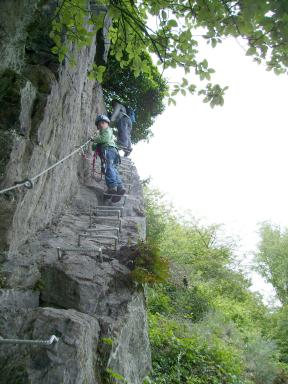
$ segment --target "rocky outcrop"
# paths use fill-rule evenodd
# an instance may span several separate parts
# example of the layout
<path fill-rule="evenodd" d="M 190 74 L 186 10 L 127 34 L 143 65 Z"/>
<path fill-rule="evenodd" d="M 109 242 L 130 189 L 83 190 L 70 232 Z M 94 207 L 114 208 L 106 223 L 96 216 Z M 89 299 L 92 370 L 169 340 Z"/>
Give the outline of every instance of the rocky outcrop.
<path fill-rule="evenodd" d="M 150 370 L 150 354 L 144 296 L 141 286 L 131 280 L 130 271 L 119 259 L 118 248 L 136 243 L 145 237 L 145 221 L 141 185 L 135 168 L 132 164 L 129 192 L 119 203 L 113 204 L 103 200 L 104 182 L 91 177 L 90 160 L 85 160 L 77 154 L 61 165 L 37 178 L 32 189 L 21 188 L 0 195 L 0 337 L 16 339 L 46 340 L 53 334 L 59 338 L 58 343 L 49 346 L 6 344 L 0 344 L 0 383 L 52 383 L 96 383 L 121 382 L 121 376 L 131 384 L 140 384 Z M 24 179 L 33 177 L 83 144 L 93 131 L 95 114 L 105 111 L 101 85 L 86 79 L 95 57 L 96 41 L 90 46 L 74 52 L 77 57 L 77 66 L 72 69 L 67 60 L 60 66 L 50 52 L 51 46 L 47 26 L 55 5 L 55 1 L 25 0 L 3 0 L 0 5 L 0 47 L 4 54 L 0 67 L 0 189 Z M 86 231 L 96 217 L 96 208 L 102 205 L 121 207 L 121 229 L 116 250 L 104 243 L 101 257 L 92 251 L 65 252 L 60 259 L 56 249 L 78 248 L 78 234 Z M 81 241 L 84 248 L 99 246 L 99 241 L 85 236 Z M 108 219 L 103 217 L 98 224 L 103 226 Z M 122 178 L 128 183 L 127 168 Z"/>

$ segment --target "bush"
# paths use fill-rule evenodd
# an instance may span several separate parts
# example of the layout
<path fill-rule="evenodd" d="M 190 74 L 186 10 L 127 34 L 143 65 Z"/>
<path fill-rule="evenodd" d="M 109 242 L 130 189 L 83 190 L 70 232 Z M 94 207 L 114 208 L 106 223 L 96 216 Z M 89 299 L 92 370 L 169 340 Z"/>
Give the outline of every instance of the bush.
<path fill-rule="evenodd" d="M 182 325 L 172 320 L 168 320 L 164 317 L 158 314 L 154 315 L 150 314 L 149 319 L 153 364 L 152 383 L 163 384 L 228 384 L 247 384 L 250 382 L 245 379 L 243 361 L 237 350 L 232 346 L 225 342 L 215 335 L 208 342 L 196 333 L 190 332 Z"/>
<path fill-rule="evenodd" d="M 133 270 L 131 272 L 131 277 L 136 281 L 140 283 L 144 283 L 153 284 L 165 281 L 169 275 L 169 265 L 168 260 L 160 255 L 160 251 L 157 243 L 149 241 L 139 241 L 137 245 L 132 248 L 132 260 L 134 260 Z"/>
<path fill-rule="evenodd" d="M 196 287 L 178 287 L 170 282 L 165 282 L 167 283 L 159 285 L 148 291 L 148 308 L 153 313 L 164 313 L 194 321 L 198 321 L 211 309 L 212 305 L 207 297 Z"/>
<path fill-rule="evenodd" d="M 249 340 L 246 346 L 245 354 L 246 360 L 246 364 L 249 375 L 255 384 L 272 384 L 276 378 L 278 374 L 278 368 L 275 356 L 276 350 L 276 346 L 273 342 L 265 340 L 259 336 L 253 340 Z"/>

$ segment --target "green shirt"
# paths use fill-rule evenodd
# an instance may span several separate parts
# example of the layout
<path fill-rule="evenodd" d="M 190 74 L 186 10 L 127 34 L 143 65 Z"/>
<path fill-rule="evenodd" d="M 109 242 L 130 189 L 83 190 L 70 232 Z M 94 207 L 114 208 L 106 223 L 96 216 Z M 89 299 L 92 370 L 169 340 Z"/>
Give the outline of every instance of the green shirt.
<path fill-rule="evenodd" d="M 111 146 L 117 148 L 114 137 L 112 128 L 108 127 L 106 128 L 102 128 L 100 131 L 98 136 L 94 139 L 94 143 L 92 145 L 92 150 L 94 151 L 96 148 L 97 144 L 102 144 L 107 146 Z"/>

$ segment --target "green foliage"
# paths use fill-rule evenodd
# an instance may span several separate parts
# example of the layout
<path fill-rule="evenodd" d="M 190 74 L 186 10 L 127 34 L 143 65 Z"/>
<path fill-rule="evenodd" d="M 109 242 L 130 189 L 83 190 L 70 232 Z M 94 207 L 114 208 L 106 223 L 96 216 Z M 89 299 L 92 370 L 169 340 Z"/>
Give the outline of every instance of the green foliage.
<path fill-rule="evenodd" d="M 279 348 L 281 361 L 288 364 L 288 342 L 287 344 L 288 336 L 288 309 L 287 305 L 285 305 L 280 308 L 271 315 L 270 331 L 269 334 L 276 342 Z"/>
<path fill-rule="evenodd" d="M 206 83 L 205 87 L 199 90 L 198 94 L 204 94 L 204 102 L 209 102 L 212 107 L 216 105 L 223 105 L 223 95 L 226 89 L 210 83 L 211 75 L 214 71 L 208 64 L 208 60 L 200 58 L 198 40 L 202 39 L 213 47 L 220 43 L 225 36 L 243 37 L 247 42 L 247 55 L 251 55 L 259 64 L 263 61 L 267 63 L 267 68 L 278 74 L 287 72 L 288 60 L 288 13 L 286 0 L 272 0 L 268 2 L 261 0 L 228 1 L 218 0 L 201 1 L 187 0 L 180 1 L 154 0 L 133 2 L 124 0 L 97 0 L 98 12 L 91 14 L 87 0 L 62 0 L 56 9 L 52 24 L 51 37 L 54 41 L 53 52 L 58 55 L 60 62 L 68 55 L 71 42 L 79 48 L 91 44 L 92 38 L 102 26 L 106 9 L 113 22 L 109 30 L 109 37 L 111 41 L 111 54 L 119 63 L 122 68 L 129 68 L 136 78 L 142 74 L 146 77 L 151 77 L 151 67 L 149 63 L 142 55 L 147 52 L 158 57 L 158 65 L 164 69 L 179 67 L 183 69 L 186 75 L 193 71 L 195 76 Z M 195 84 L 191 84 L 188 77 L 184 77 L 181 83 L 174 86 L 171 90 L 168 102 L 175 103 L 173 96 L 180 92 L 184 95 L 188 92 L 195 93 L 197 88 Z M 95 68 L 96 72 L 95 78 L 101 78 L 98 72 L 99 68 Z"/>
<path fill-rule="evenodd" d="M 61 0 L 56 8 L 54 16 L 52 20 L 52 30 L 49 37 L 54 41 L 54 46 L 51 51 L 58 56 L 61 63 L 68 56 L 71 62 L 73 62 L 75 58 L 69 55 L 70 45 L 71 43 L 77 46 L 78 49 L 92 44 L 93 38 L 99 28 L 101 28 L 103 24 L 103 14 L 101 15 L 93 21 L 89 18 L 89 13 L 87 7 L 87 0 Z"/>
<path fill-rule="evenodd" d="M 105 383 L 110 384 L 115 383 L 115 381 L 116 379 L 116 382 L 127 383 L 127 380 L 121 375 L 109 368 L 107 368 L 105 373 L 106 373 L 104 378 L 105 382 Z"/>
<path fill-rule="evenodd" d="M 255 263 L 257 271 L 269 282 L 272 284 L 276 291 L 279 300 L 284 304 L 288 304 L 288 229 L 282 229 L 269 223 L 262 223 L 259 231 L 261 240 L 255 258 Z"/>
<path fill-rule="evenodd" d="M 144 195 L 145 209 L 147 221 L 146 224 L 146 231 L 147 239 L 152 241 L 159 242 L 164 239 L 165 230 L 167 226 L 170 221 L 174 222 L 174 218 L 172 214 L 172 208 L 168 206 L 163 200 L 163 195 L 159 190 L 155 189 L 150 189 L 148 185 L 143 185 Z"/>
<path fill-rule="evenodd" d="M 125 105 L 132 107 L 136 112 L 137 116 L 136 123 L 133 124 L 132 141 L 135 143 L 140 140 L 149 138 L 151 134 L 149 129 L 152 125 L 156 116 L 160 114 L 164 109 L 163 99 L 167 91 L 167 86 L 165 81 L 161 76 L 156 66 L 154 66 L 148 54 L 144 53 L 141 55 L 147 62 L 151 70 L 151 75 L 148 77 L 141 73 L 136 79 L 130 67 L 121 68 L 119 63 L 112 55 L 109 59 L 103 82 L 104 95 L 106 103 L 108 109 L 112 110 L 111 102 L 114 98 L 119 100 Z"/>
<path fill-rule="evenodd" d="M 97 66 L 96 64 L 93 64 L 92 70 L 89 72 L 88 76 L 89 80 L 95 80 L 99 82 L 100 83 L 104 82 L 103 81 L 104 74 L 106 70 L 106 67 L 102 65 Z"/>
<path fill-rule="evenodd" d="M 268 384 L 273 383 L 276 378 L 278 374 L 279 369 L 277 363 L 277 352 L 275 342 L 267 341 L 260 337 L 256 337 L 255 339 L 250 340 L 247 344 L 245 349 L 246 367 L 247 371 L 249 375 L 256 384 Z"/>
<path fill-rule="evenodd" d="M 45 283 L 42 281 L 44 280 L 38 279 L 33 288 L 34 291 L 42 291 L 45 287 Z"/>
<path fill-rule="evenodd" d="M 113 340 L 111 338 L 107 338 L 103 337 L 102 339 L 101 337 L 101 342 L 107 345 L 112 346 L 113 344 Z"/>
<path fill-rule="evenodd" d="M 157 243 L 149 241 L 145 242 L 140 240 L 132 253 L 132 257 L 135 261 L 134 263 L 134 267 L 131 273 L 131 277 L 136 281 L 142 284 L 153 284 L 165 281 L 169 274 L 169 267 L 168 260 L 160 255 L 160 251 Z"/>
<path fill-rule="evenodd" d="M 148 303 L 150 312 L 154 314 L 159 313 L 165 314 L 174 318 L 179 317 L 182 319 L 188 319 L 194 321 L 199 321 L 211 309 L 213 305 L 209 297 L 208 297 L 197 287 L 187 287 L 174 284 L 171 282 L 166 282 L 165 284 L 161 284 L 148 290 Z"/>
<path fill-rule="evenodd" d="M 205 96 L 203 100 L 204 104 L 209 102 L 212 108 L 213 108 L 218 105 L 223 106 L 224 104 L 224 95 L 225 91 L 229 88 L 227 86 L 222 89 L 218 84 L 214 85 L 210 83 L 208 83 L 206 89 L 201 90 L 197 93 L 200 95 L 204 95 Z"/>
<path fill-rule="evenodd" d="M 158 314 L 149 316 L 150 330 L 150 338 L 152 346 L 153 360 L 153 366 L 152 383 L 180 383 L 218 384 L 231 383 L 249 383 L 240 377 L 243 370 L 243 364 L 239 355 L 235 349 L 215 335 L 213 335 L 213 343 L 209 342 L 197 334 L 190 331 L 184 326 L 172 320 L 170 320 Z"/>
<path fill-rule="evenodd" d="M 271 314 L 262 302 L 260 296 L 249 290 L 250 282 L 239 270 L 235 269 L 235 259 L 233 255 L 234 243 L 227 239 L 219 239 L 219 225 L 204 226 L 186 214 L 185 219 L 177 216 L 172 207 L 168 206 L 159 192 L 152 190 L 145 186 L 148 237 L 158 241 L 160 254 L 168 258 L 170 262 L 170 278 L 164 283 L 148 288 L 148 301 L 150 336 L 152 350 L 153 370 L 151 382 L 157 384 L 194 383 L 277 384 L 288 383 L 287 368 L 287 328 L 288 320 L 286 308 Z"/>

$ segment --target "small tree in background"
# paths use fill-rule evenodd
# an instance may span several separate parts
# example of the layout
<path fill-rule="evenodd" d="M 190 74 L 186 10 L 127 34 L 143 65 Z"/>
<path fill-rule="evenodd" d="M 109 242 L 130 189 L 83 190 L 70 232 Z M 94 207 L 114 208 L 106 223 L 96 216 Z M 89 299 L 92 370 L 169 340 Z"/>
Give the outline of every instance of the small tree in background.
<path fill-rule="evenodd" d="M 276 226 L 266 222 L 261 224 L 259 232 L 260 236 L 260 242 L 255 257 L 255 269 L 265 278 L 267 282 L 271 283 L 275 289 L 278 299 L 284 304 L 288 304 L 288 229 L 281 229 L 280 226 Z"/>

